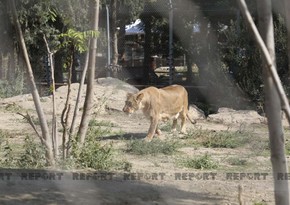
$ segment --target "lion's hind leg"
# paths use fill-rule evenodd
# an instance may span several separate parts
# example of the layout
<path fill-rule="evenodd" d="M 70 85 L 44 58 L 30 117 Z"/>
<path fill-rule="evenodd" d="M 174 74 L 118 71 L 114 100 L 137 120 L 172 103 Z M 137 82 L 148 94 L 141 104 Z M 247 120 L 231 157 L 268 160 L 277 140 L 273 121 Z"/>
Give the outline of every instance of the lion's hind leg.
<path fill-rule="evenodd" d="M 187 116 L 187 114 L 185 110 L 184 110 L 180 113 L 181 125 L 181 131 L 180 132 L 184 134 L 186 134 L 186 129 L 185 124 Z"/>

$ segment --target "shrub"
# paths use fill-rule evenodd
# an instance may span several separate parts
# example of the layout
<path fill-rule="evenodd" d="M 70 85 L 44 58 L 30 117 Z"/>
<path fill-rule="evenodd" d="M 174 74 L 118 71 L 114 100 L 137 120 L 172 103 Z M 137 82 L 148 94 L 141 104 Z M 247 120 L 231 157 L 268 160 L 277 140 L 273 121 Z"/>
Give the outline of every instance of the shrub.
<path fill-rule="evenodd" d="M 17 161 L 15 157 L 15 155 L 13 151 L 13 150 L 7 140 L 6 143 L 3 145 L 1 142 L 1 148 L 3 151 L 3 157 L 1 157 L 0 164 L 1 162 L 1 167 L 5 167 L 9 168 L 16 167 L 17 165 Z"/>
<path fill-rule="evenodd" d="M 3 152 L 3 156 L 1 160 L 1 166 L 7 167 L 12 168 L 10 167 L 31 168 L 41 168 L 45 167 L 46 163 L 45 156 L 45 150 L 43 146 L 39 143 L 35 142 L 32 137 L 26 135 L 25 139 L 24 144 L 17 148 L 18 149 L 12 147 L 12 146 L 7 140 L 5 144 L 2 143 L 1 145 Z"/>
<path fill-rule="evenodd" d="M 39 143 L 36 143 L 30 136 L 26 136 L 24 146 L 23 144 L 24 153 L 22 153 L 20 158 L 17 161 L 17 165 L 22 168 L 41 168 L 45 167 L 46 163 L 45 154 L 45 149 L 43 145 Z"/>
<path fill-rule="evenodd" d="M 87 134 L 85 142 L 81 148 L 80 148 L 78 143 L 75 140 L 72 144 L 72 151 L 71 155 L 70 160 L 66 160 L 66 163 L 70 163 L 72 166 L 76 166 L 78 168 L 91 168 L 99 170 L 107 170 L 114 166 L 113 154 L 114 154 L 112 146 L 112 144 L 107 145 L 101 145 L 99 139 L 105 135 L 109 134 L 109 130 L 104 130 L 99 127 L 90 127 Z"/>

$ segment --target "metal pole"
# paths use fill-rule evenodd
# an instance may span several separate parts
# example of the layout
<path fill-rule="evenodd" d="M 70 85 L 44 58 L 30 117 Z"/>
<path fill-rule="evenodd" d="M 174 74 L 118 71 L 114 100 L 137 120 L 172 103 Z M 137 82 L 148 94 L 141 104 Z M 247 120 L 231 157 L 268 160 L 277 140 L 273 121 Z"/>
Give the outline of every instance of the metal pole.
<path fill-rule="evenodd" d="M 108 69 L 111 64 L 111 50 L 110 46 L 111 48 L 110 41 L 110 28 L 109 13 L 109 9 L 108 5 L 106 5 L 106 9 L 107 25 L 107 48 L 108 46 L 107 50 L 108 54 L 107 52 L 107 62 L 108 66 L 107 64 L 108 67 Z M 110 73 L 109 75 L 109 71 L 107 71 L 107 75 L 109 78 Z"/>
<path fill-rule="evenodd" d="M 168 56 L 169 64 L 169 84 L 170 86 L 173 82 L 174 69 L 173 60 L 173 9 L 172 0 L 169 0 L 170 11 L 169 12 L 169 58 Z"/>

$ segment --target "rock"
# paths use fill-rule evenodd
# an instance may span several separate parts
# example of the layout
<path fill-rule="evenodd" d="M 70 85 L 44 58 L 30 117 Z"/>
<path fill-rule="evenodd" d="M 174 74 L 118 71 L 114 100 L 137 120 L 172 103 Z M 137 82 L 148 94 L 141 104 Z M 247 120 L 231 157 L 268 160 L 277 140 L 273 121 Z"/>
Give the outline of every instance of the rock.
<path fill-rule="evenodd" d="M 229 108 L 220 108 L 217 114 L 213 114 L 209 115 L 207 119 L 210 121 L 218 122 L 227 124 L 236 123 L 242 123 L 251 124 L 255 123 L 258 124 L 266 121 L 265 117 L 260 116 L 256 111 L 252 110 L 241 110 L 237 111 Z"/>
<path fill-rule="evenodd" d="M 200 119 L 204 119 L 206 118 L 204 112 L 195 105 L 191 105 L 189 106 L 189 110 L 188 114 L 190 118 L 196 120 Z"/>
<path fill-rule="evenodd" d="M 117 79 L 109 77 L 107 78 L 100 78 L 96 80 L 96 82 L 95 87 L 96 85 L 95 92 L 96 90 L 95 97 L 96 97 L 98 101 L 100 106 L 97 105 L 98 109 L 98 112 L 104 113 L 107 110 L 115 110 L 122 112 L 126 98 L 128 92 L 135 93 L 139 91 L 137 88 L 118 79 Z"/>
<path fill-rule="evenodd" d="M 114 87 L 116 89 L 121 90 L 125 90 L 123 91 L 135 93 L 139 91 L 138 89 L 133 86 L 122 81 L 118 79 L 109 77 L 107 78 L 100 78 L 96 80 L 96 84 L 105 87 L 109 87 L 107 86 Z"/>

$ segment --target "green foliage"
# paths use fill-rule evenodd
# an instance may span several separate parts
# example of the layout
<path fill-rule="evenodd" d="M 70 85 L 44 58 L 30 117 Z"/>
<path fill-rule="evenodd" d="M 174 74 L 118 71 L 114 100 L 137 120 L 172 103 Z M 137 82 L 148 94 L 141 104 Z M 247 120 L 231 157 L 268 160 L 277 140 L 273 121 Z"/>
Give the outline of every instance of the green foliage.
<path fill-rule="evenodd" d="M 80 53 L 81 53 L 85 52 L 88 48 L 88 39 L 91 38 L 96 38 L 99 36 L 99 32 L 90 30 L 88 31 L 81 32 L 76 30 L 72 28 L 71 28 L 65 33 L 63 33 L 59 35 L 59 37 L 62 41 L 63 42 L 59 45 L 59 49 L 62 48 L 68 48 L 72 47 L 77 51 Z"/>
<path fill-rule="evenodd" d="M 47 55 L 46 46 L 43 37 L 46 36 L 46 38 L 49 42 L 50 47 L 54 47 L 60 43 L 56 35 L 59 34 L 62 26 L 61 20 L 56 10 L 52 5 L 51 1 L 47 0 L 22 0 L 17 2 L 17 8 L 18 16 L 22 29 L 24 36 L 25 43 L 30 57 L 30 61 L 34 72 L 35 77 L 38 79 L 42 79 L 44 75 L 45 70 L 42 65 L 43 65 L 43 57 Z"/>
<path fill-rule="evenodd" d="M 207 154 L 204 155 L 199 157 L 193 158 L 189 158 L 185 160 L 183 160 L 181 164 L 186 167 L 188 168 L 201 169 L 201 170 L 208 169 L 216 169 L 218 167 L 218 163 L 213 161 L 213 159 Z"/>
<path fill-rule="evenodd" d="M 178 147 L 180 147 L 179 143 L 177 141 L 167 140 L 162 141 L 158 139 L 155 140 L 155 139 L 150 142 L 147 142 L 143 140 L 131 140 L 127 142 L 127 152 L 128 152 L 139 155 L 155 155 L 160 154 L 171 155 L 176 152 Z"/>
<path fill-rule="evenodd" d="M 254 39 L 244 23 L 232 22 L 230 26 L 221 33 L 221 34 L 225 36 L 227 44 L 222 48 L 221 53 L 223 56 L 223 60 L 227 65 L 229 70 L 232 74 L 233 77 L 242 89 L 255 101 L 263 101 L 263 96 L 262 67 L 261 58 L 259 50 L 256 45 Z M 277 67 L 279 75 L 284 83 L 287 83 L 288 74 L 287 57 L 287 47 L 286 30 L 285 23 L 280 15 L 274 15 L 274 33 L 275 39 L 276 55 Z"/>
<path fill-rule="evenodd" d="M 242 89 L 253 99 L 257 100 L 261 99 L 262 87 L 262 73 L 261 60 L 258 48 L 257 48 L 253 38 L 250 34 L 244 23 L 232 22 L 228 29 L 225 30 L 223 34 L 226 38 L 227 45 L 222 52 L 224 57 L 223 56 L 223 60 L 227 65 L 229 70 L 232 74 L 234 78 Z"/>

